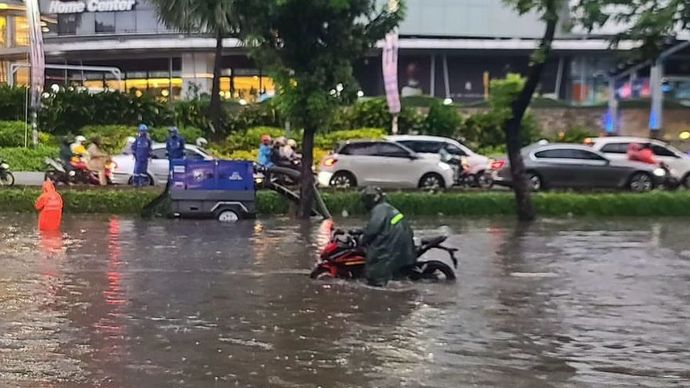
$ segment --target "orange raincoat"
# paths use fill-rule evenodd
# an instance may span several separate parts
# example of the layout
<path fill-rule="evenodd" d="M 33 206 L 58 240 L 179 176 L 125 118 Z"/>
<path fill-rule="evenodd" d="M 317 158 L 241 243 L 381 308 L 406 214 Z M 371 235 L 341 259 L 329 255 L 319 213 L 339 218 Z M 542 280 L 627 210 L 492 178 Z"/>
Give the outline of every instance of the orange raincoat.
<path fill-rule="evenodd" d="M 39 211 L 39 230 L 46 231 L 60 230 L 63 206 L 63 202 L 62 198 L 55 188 L 54 183 L 48 180 L 43 183 L 43 192 L 36 201 L 35 206 L 36 210 Z"/>

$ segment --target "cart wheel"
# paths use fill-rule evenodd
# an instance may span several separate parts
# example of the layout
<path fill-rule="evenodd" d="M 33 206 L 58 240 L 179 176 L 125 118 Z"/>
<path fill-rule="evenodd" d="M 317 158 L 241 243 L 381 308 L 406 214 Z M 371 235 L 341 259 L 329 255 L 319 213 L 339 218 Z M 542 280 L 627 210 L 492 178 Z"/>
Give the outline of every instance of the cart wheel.
<path fill-rule="evenodd" d="M 239 216 L 235 211 L 231 210 L 224 210 L 220 212 L 219 211 L 217 218 L 219 222 L 226 223 L 234 223 L 238 221 L 239 221 L 240 217 Z"/>

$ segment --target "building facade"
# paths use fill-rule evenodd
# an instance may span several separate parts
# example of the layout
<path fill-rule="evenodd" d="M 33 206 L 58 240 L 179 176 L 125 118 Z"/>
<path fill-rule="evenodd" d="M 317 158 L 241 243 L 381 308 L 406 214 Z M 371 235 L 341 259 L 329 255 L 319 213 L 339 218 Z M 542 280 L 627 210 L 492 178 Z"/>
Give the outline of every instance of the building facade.
<path fill-rule="evenodd" d="M 107 88 L 147 93 L 163 98 L 179 99 L 210 91 L 215 40 L 202 34 L 185 34 L 169 29 L 159 21 L 153 6 L 147 0 L 41 0 L 47 63 L 56 66 L 46 71 L 46 85 L 78 84 L 95 91 Z M 406 18 L 400 27 L 399 81 L 403 95 L 422 94 L 465 102 L 481 101 L 487 97 L 489 80 L 512 72 L 525 73 L 530 56 L 545 28 L 536 14 L 518 15 L 500 0 L 406 0 Z M 582 105 L 606 103 L 609 91 L 607 74 L 621 61 L 620 52 L 610 51 L 607 39 L 559 30 L 552 59 L 548 64 L 539 92 L 543 95 Z M 246 50 L 234 39 L 225 39 L 221 91 L 223 98 L 253 101 L 274 93 L 273 81 L 247 56 Z M 27 83 L 26 68 L 12 68 L 11 64 L 26 61 L 26 21 L 19 11 L 10 11 L 9 6 L 4 9 L 0 6 L 0 62 L 2 66 L 0 82 Z M 690 49 L 668 58 L 666 69 L 667 93 L 690 100 Z M 356 66 L 356 74 L 365 96 L 383 95 L 380 46 Z M 617 85 L 620 96 L 645 97 L 649 94 L 648 70 L 643 69 L 634 77 Z M 113 73 L 109 68 L 117 68 L 121 74 Z"/>

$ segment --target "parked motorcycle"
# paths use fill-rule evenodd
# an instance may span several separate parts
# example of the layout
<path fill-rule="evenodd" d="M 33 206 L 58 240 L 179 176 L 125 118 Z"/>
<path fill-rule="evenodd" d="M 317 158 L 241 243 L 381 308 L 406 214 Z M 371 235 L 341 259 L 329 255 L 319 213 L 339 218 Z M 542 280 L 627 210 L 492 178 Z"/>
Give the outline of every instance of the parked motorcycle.
<path fill-rule="evenodd" d="M 332 234 L 330 240 L 321 253 L 316 266 L 309 276 L 313 279 L 334 278 L 343 279 L 358 279 L 364 277 L 365 261 L 365 250 L 359 243 L 361 232 L 357 231 L 351 231 L 335 230 Z M 403 270 L 403 275 L 410 280 L 415 281 L 424 280 L 439 281 L 444 280 L 453 282 L 456 278 L 454 270 L 449 265 L 437 260 L 418 261 L 409 267 Z M 448 254 L 456 269 L 459 262 L 455 256 L 457 249 L 446 247 L 442 245 L 447 239 L 446 235 L 433 238 L 421 240 L 421 245 L 416 247 L 418 259 L 430 250 L 437 249 L 444 251 Z"/>
<path fill-rule="evenodd" d="M 0 160 L 0 186 L 6 186 L 10 187 L 14 185 L 15 181 L 14 176 L 10 170 L 10 165 L 3 160 Z"/>

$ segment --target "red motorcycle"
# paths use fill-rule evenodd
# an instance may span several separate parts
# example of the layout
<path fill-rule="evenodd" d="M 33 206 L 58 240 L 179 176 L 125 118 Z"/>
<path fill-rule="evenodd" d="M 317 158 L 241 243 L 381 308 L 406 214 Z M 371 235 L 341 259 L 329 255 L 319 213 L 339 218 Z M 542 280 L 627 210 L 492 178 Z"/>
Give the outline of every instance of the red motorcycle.
<path fill-rule="evenodd" d="M 365 274 L 365 251 L 359 242 L 362 231 L 351 231 L 335 230 L 331 235 L 330 240 L 321 253 L 317 265 L 311 273 L 310 278 L 315 279 L 333 278 L 344 279 L 356 279 L 363 278 Z M 439 281 L 441 280 L 452 281 L 456 280 L 455 272 L 449 265 L 437 260 L 418 261 L 402 271 L 401 277 L 414 281 L 425 280 Z M 423 239 L 420 246 L 416 247 L 417 259 L 432 249 L 437 249 L 447 252 L 456 269 L 459 262 L 455 256 L 457 249 L 446 247 L 442 245 L 447 239 L 446 235 L 429 239 Z"/>

